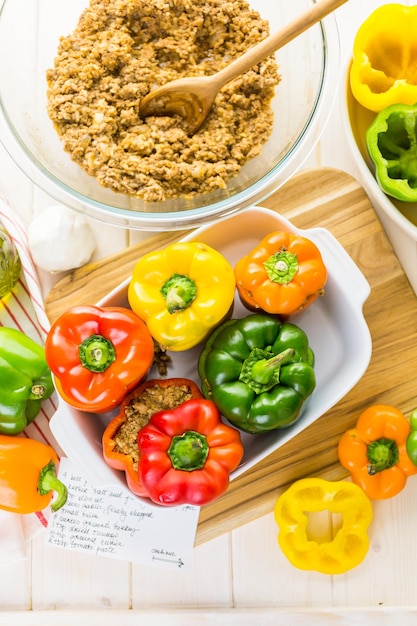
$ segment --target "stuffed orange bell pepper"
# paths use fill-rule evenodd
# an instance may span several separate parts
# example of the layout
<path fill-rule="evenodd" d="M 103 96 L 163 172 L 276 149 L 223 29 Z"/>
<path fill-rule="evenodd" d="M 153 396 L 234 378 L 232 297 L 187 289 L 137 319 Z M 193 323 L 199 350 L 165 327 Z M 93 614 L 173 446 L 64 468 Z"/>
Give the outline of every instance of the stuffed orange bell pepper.
<path fill-rule="evenodd" d="M 2 509 L 21 514 L 27 514 L 45 509 L 51 502 L 55 491 L 57 496 L 51 506 L 52 511 L 56 511 L 64 505 L 67 499 L 67 487 L 56 477 L 56 468 L 58 464 L 58 458 L 52 447 L 39 441 L 23 437 L 0 435 L 0 509 Z"/>
<path fill-rule="evenodd" d="M 138 473 L 139 451 L 137 440 L 139 431 L 148 423 L 152 415 L 160 411 L 175 408 L 190 399 L 203 397 L 200 390 L 192 380 L 181 378 L 170 378 L 168 379 L 152 379 L 145 381 L 127 395 L 122 402 L 118 413 L 110 422 L 105 429 L 102 437 L 103 455 L 106 462 L 112 468 L 124 471 L 128 487 L 135 494 L 139 496 L 148 496 L 139 479 Z"/>
<path fill-rule="evenodd" d="M 417 29 L 417 6 L 405 6 L 401 4 L 388 3 L 378 8 L 365 20 L 356 33 L 353 49 L 353 59 L 350 72 L 350 84 L 353 95 L 360 104 L 371 111 L 378 112 L 393 104 L 405 104 L 412 105 L 417 102 L 417 83 L 415 42 Z"/>
<path fill-rule="evenodd" d="M 410 425 L 404 414 L 394 407 L 387 405 L 373 405 L 364 411 L 360 416 L 355 427 L 343 434 L 339 442 L 338 449 L 339 460 L 343 467 L 349 471 L 352 479 L 372 499 L 385 499 L 396 495 L 405 487 L 408 477 L 417 473 L 417 468 L 409 458 L 406 448 L 407 439 L 411 431 Z"/>
<path fill-rule="evenodd" d="M 118 406 L 128 392 L 136 386 L 148 372 L 152 364 L 154 355 L 154 345 L 153 340 L 144 322 L 129 309 L 121 307 L 102 307 L 86 305 L 74 307 L 62 315 L 52 326 L 46 340 L 45 347 L 46 360 L 55 377 L 55 384 L 60 395 L 69 404 L 84 411 L 99 413 L 107 412 Z"/>
<path fill-rule="evenodd" d="M 224 256 L 206 244 L 197 242 L 178 242 L 162 250 L 149 253 L 141 258 L 135 266 L 128 290 L 129 303 L 132 309 L 147 325 L 152 335 L 160 345 L 169 350 L 180 351 L 192 348 L 204 339 L 210 330 L 223 320 L 233 303 L 235 291 L 235 281 L 232 267 Z"/>
<path fill-rule="evenodd" d="M 237 288 L 243 303 L 253 309 L 260 309 L 271 314 L 290 315 L 307 307 L 320 295 L 324 294 L 324 288 L 327 278 L 327 271 L 320 252 L 316 245 L 308 239 L 299 235 L 282 231 L 278 231 L 269 234 L 245 256 L 238 261 L 234 269 Z"/>

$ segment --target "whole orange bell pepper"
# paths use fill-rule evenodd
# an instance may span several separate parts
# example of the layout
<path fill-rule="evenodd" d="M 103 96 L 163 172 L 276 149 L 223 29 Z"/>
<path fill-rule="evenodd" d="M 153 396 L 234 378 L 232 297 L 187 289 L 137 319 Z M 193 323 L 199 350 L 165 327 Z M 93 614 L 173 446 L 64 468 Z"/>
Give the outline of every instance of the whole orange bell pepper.
<path fill-rule="evenodd" d="M 365 410 L 360 416 L 355 427 L 349 430 L 342 435 L 338 445 L 338 453 L 340 462 L 350 473 L 353 482 L 360 486 L 370 499 L 385 499 L 396 495 L 404 488 L 408 477 L 417 473 L 417 468 L 409 458 L 406 449 L 406 442 L 411 430 L 410 425 L 404 414 L 394 407 L 387 405 L 373 405 Z"/>
<path fill-rule="evenodd" d="M 327 278 L 327 271 L 320 252 L 316 245 L 308 239 L 297 234 L 283 231 L 278 231 L 269 234 L 245 256 L 238 261 L 234 269 L 237 288 L 243 303 L 251 308 L 260 309 L 271 314 L 289 315 L 306 308 L 320 295 L 324 294 L 324 288 Z"/>
<path fill-rule="evenodd" d="M 47 362 L 54 375 L 56 388 L 63 399 L 72 406 L 87 412 L 102 413 L 110 411 L 119 405 L 123 399 L 147 374 L 152 364 L 154 356 L 154 342 L 144 322 L 128 308 L 120 307 L 101 307 L 90 305 L 83 305 L 72 308 L 59 317 L 50 329 L 45 344 L 45 354 Z"/>
<path fill-rule="evenodd" d="M 0 509 L 7 510 L 15 513 L 26 514 L 42 510 L 50 504 L 55 491 L 58 495 L 51 505 L 51 510 L 56 511 L 64 505 L 67 499 L 67 488 L 56 476 L 56 468 L 58 464 L 58 457 L 52 447 L 39 441 L 23 437 L 0 435 Z"/>

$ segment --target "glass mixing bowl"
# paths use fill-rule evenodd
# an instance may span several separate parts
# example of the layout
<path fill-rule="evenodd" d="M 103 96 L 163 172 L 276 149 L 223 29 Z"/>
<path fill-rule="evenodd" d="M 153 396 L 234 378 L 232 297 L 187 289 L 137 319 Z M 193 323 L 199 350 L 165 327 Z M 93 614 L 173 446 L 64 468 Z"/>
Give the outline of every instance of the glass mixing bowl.
<path fill-rule="evenodd" d="M 274 123 L 272 134 L 259 155 L 245 164 L 237 176 L 229 180 L 226 189 L 188 199 L 172 199 L 161 202 L 149 202 L 104 188 L 76 164 L 63 149 L 46 109 L 46 70 L 52 67 L 60 36 L 69 34 L 74 28 L 82 11 L 89 4 L 87 0 L 3 0 L 0 16 L 0 54 L 4 61 L 0 67 L 0 139 L 12 158 L 33 183 L 54 199 L 90 217 L 112 225 L 148 231 L 165 231 L 196 227 L 234 214 L 246 207 L 259 203 L 284 183 L 303 163 L 317 143 L 333 103 L 339 68 L 339 40 L 334 16 L 329 16 L 276 53 L 281 81 L 277 87 L 273 101 Z M 267 20 L 273 33 L 309 7 L 310 0 L 298 0 L 274 2 L 270 0 L 250 0 L 251 7 Z"/>

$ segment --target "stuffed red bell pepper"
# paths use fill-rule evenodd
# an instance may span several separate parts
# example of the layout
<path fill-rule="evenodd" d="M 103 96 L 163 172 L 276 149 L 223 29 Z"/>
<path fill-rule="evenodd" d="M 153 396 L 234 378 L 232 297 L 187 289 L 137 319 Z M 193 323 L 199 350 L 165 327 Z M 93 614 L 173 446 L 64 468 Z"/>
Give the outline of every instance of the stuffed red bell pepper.
<path fill-rule="evenodd" d="M 102 438 L 103 456 L 107 464 L 115 469 L 124 471 L 129 489 L 137 495 L 143 497 L 147 495 L 139 480 L 138 472 L 139 450 L 137 442 L 138 434 L 143 427 L 148 424 L 153 414 L 163 410 L 173 409 L 192 398 L 202 398 L 202 394 L 197 386 L 192 380 L 184 378 L 169 378 L 167 379 L 151 379 L 143 382 L 126 396 L 120 406 L 118 414 L 111 420 L 105 429 Z"/>

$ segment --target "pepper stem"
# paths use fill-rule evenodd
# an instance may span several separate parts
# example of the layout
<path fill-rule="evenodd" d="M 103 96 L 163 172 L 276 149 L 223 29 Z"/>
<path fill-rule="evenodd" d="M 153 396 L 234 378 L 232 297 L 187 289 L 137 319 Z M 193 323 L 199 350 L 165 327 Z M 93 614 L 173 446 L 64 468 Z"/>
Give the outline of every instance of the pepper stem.
<path fill-rule="evenodd" d="M 35 399 L 41 399 L 45 396 L 46 392 L 46 386 L 38 383 L 36 383 L 32 386 L 31 390 L 31 394 L 34 400 Z"/>
<path fill-rule="evenodd" d="M 379 472 L 392 467 L 398 463 L 399 459 L 399 452 L 397 444 L 394 440 L 386 438 L 381 438 L 371 442 L 367 448 L 367 457 L 369 462 L 368 469 L 369 475 L 373 475 Z"/>
<path fill-rule="evenodd" d="M 91 335 L 78 346 L 79 356 L 82 366 L 96 373 L 104 372 L 116 359 L 116 354 L 115 349 L 111 341 L 101 335 Z"/>
<path fill-rule="evenodd" d="M 202 434 L 195 431 L 185 431 L 182 435 L 174 436 L 168 451 L 168 456 L 170 457 L 173 467 L 178 470 L 191 471 L 203 468 L 209 452 L 209 448 L 206 437 Z"/>
<path fill-rule="evenodd" d="M 297 256 L 283 248 L 269 257 L 263 264 L 269 279 L 273 282 L 280 284 L 289 284 L 298 271 L 299 265 Z"/>
<path fill-rule="evenodd" d="M 176 273 L 174 273 L 164 284 L 161 288 L 160 291 L 166 302 L 166 306 L 169 313 L 174 313 L 178 311 L 186 309 L 195 299 L 197 295 L 197 288 L 194 280 L 188 276 Z"/>
<path fill-rule="evenodd" d="M 239 377 L 239 379 L 246 383 L 256 394 L 267 391 L 279 383 L 281 366 L 291 360 L 295 353 L 294 349 L 288 348 L 277 354 L 273 354 L 270 349 L 265 350 L 258 348 L 254 348 L 250 353 L 243 363 Z"/>
<path fill-rule="evenodd" d="M 55 512 L 61 508 L 66 503 L 68 495 L 67 487 L 57 478 L 55 465 L 53 461 L 50 461 L 40 472 L 38 484 L 38 490 L 41 495 L 48 495 L 52 490 L 57 493 L 57 497 L 51 505 L 51 509 Z"/>

